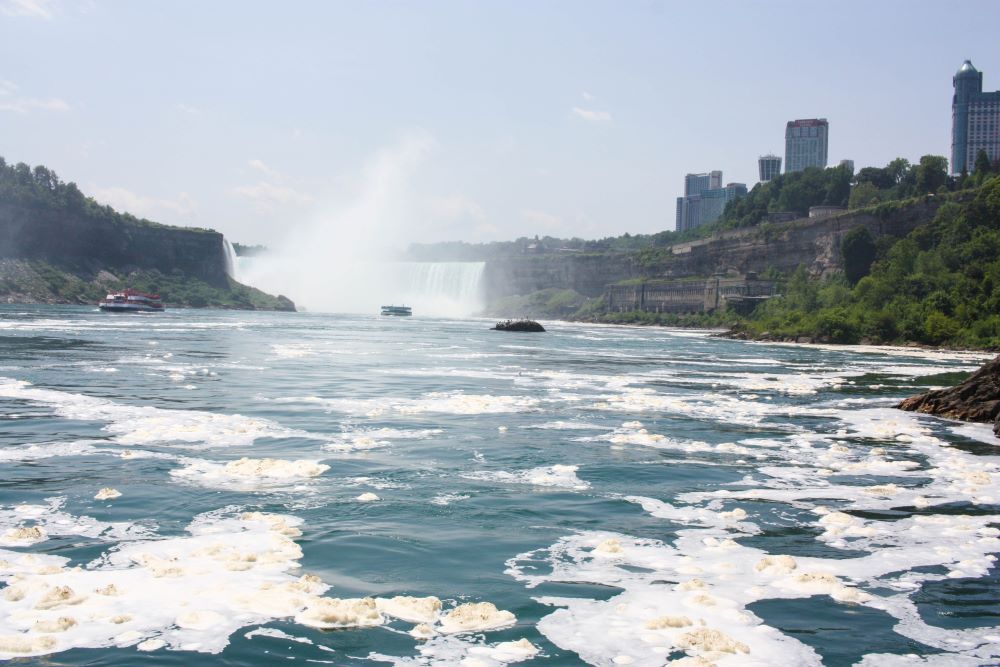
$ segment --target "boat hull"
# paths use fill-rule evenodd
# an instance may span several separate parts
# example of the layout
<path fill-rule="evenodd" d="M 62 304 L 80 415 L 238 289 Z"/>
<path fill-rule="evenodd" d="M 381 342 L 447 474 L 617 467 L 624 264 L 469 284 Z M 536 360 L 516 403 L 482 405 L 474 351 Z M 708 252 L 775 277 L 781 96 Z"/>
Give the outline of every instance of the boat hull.
<path fill-rule="evenodd" d="M 152 312 L 163 312 L 164 308 L 156 308 L 148 306 L 128 304 L 103 304 L 103 303 L 99 305 L 99 310 L 106 312 L 129 313 Z"/>

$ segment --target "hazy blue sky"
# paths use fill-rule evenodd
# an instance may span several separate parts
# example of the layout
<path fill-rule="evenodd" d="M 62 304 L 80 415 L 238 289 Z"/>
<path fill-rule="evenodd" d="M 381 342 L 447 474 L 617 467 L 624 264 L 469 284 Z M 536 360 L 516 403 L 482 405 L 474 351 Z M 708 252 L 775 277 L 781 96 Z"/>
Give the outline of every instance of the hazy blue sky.
<path fill-rule="evenodd" d="M 488 240 L 538 234 L 591 237 L 673 229 L 674 206 L 686 172 L 722 169 L 725 181 L 756 182 L 756 157 L 769 151 L 781 154 L 786 120 L 822 116 L 830 120 L 830 161 L 852 158 L 859 167 L 950 151 L 951 77 L 966 57 L 983 71 L 987 90 L 1000 89 L 1000 2 L 560 2 L 244 2 L 0 0 L 0 154 L 8 160 L 47 165 L 100 200 L 158 221 L 216 228 L 237 241 L 274 243 L 295 226 L 351 206 L 356 192 L 383 177 L 379 161 L 396 164 L 395 177 L 379 192 L 407 211 L 406 238 Z M 331 215 L 329 225 L 379 224 Z"/>

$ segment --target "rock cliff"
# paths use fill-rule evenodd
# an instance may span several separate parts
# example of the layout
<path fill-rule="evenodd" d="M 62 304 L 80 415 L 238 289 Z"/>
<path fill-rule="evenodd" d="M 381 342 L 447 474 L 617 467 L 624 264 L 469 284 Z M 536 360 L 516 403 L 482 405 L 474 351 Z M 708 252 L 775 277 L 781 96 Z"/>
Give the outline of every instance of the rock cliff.
<path fill-rule="evenodd" d="M 64 209 L 43 207 L 26 207 L 15 204 L 0 203 L 0 258 L 35 259 L 77 272 L 94 273 L 104 270 L 127 273 L 134 269 L 156 270 L 166 274 L 180 272 L 215 286 L 225 286 L 227 281 L 225 248 L 223 235 L 215 231 L 173 227 L 144 222 L 126 220 L 123 216 L 96 217 Z"/>
<path fill-rule="evenodd" d="M 951 388 L 931 391 L 906 399 L 895 407 L 903 410 L 920 412 L 950 418 L 978 422 L 994 422 L 994 434 L 1000 437 L 1000 356 L 983 366 L 965 381 Z"/>
<path fill-rule="evenodd" d="M 484 271 L 483 287 L 487 302 L 513 295 L 526 295 L 547 288 L 570 289 L 589 297 L 601 296 L 608 285 L 630 280 L 705 279 L 721 274 L 745 276 L 752 273 L 765 274 L 770 269 L 790 274 L 803 264 L 813 276 L 824 276 L 842 270 L 840 249 L 843 236 L 852 229 L 863 225 L 876 237 L 887 235 L 899 238 L 931 220 L 941 203 L 940 199 L 930 196 L 922 200 L 873 210 L 854 211 L 827 217 L 802 219 L 722 232 L 704 239 L 655 249 L 650 254 L 608 253 L 599 254 L 554 252 L 508 256 L 488 260 Z"/>

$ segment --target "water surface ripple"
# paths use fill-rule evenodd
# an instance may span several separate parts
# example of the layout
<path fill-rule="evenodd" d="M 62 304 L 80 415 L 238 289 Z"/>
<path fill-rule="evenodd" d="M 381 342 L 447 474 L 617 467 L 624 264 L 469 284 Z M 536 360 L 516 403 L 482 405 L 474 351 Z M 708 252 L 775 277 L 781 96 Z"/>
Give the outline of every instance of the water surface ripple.
<path fill-rule="evenodd" d="M 894 411 L 894 402 L 919 390 L 951 384 L 988 358 L 980 354 L 880 348 L 811 347 L 721 340 L 700 332 L 553 323 L 548 334 L 493 333 L 483 321 L 176 310 L 154 316 L 110 316 L 82 307 L 2 306 L 0 324 L 0 659 L 103 665 L 159 664 L 268 665 L 280 661 L 329 664 L 461 665 L 987 665 L 1000 659 L 996 606 L 1000 462 L 990 428 Z"/>

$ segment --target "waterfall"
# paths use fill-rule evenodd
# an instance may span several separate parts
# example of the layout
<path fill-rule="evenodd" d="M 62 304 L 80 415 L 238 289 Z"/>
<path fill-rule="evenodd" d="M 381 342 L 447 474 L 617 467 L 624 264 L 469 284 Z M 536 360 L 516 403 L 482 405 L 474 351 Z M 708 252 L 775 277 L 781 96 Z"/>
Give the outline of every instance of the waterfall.
<path fill-rule="evenodd" d="M 227 276 L 239 282 L 238 271 L 238 265 L 239 261 L 232 243 L 224 237 L 223 241 L 225 256 L 225 268 Z"/>
<path fill-rule="evenodd" d="M 378 314 L 381 305 L 409 305 L 415 316 L 464 317 L 474 315 L 483 308 L 481 281 L 485 266 L 485 262 L 429 262 L 343 261 L 332 258 L 322 266 L 304 265 L 299 257 L 276 253 L 240 258 L 238 264 L 240 281 L 273 294 L 284 294 L 308 310 L 335 313 Z"/>
<path fill-rule="evenodd" d="M 387 286 L 392 292 L 387 291 L 385 297 L 398 304 L 402 300 L 413 307 L 415 314 L 438 315 L 471 315 L 482 308 L 482 298 L 480 284 L 485 266 L 485 262 L 399 262 L 383 264 L 391 280 Z"/>

